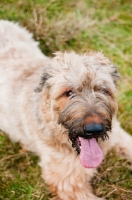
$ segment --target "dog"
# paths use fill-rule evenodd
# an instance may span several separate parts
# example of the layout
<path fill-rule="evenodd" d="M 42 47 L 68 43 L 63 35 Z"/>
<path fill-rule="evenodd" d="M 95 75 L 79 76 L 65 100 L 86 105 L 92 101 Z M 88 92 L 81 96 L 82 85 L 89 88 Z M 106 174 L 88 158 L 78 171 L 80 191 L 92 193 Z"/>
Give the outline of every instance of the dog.
<path fill-rule="evenodd" d="M 101 53 L 88 53 L 80 55 L 73 52 L 67 53 L 56 52 L 53 58 L 48 58 L 39 50 L 38 45 L 32 38 L 32 34 L 17 24 L 8 21 L 0 20 L 0 129 L 8 135 L 10 139 L 16 142 L 20 142 L 25 149 L 29 151 L 34 152 L 40 157 L 40 164 L 42 171 L 42 176 L 47 184 L 55 199 L 62 200 L 97 200 L 101 199 L 93 194 L 90 182 L 95 173 L 97 168 L 102 162 L 104 157 L 111 148 L 115 148 L 117 153 L 132 161 L 132 137 L 121 128 L 119 123 L 116 119 L 117 106 L 116 93 L 116 89 L 119 75 L 115 66 Z"/>

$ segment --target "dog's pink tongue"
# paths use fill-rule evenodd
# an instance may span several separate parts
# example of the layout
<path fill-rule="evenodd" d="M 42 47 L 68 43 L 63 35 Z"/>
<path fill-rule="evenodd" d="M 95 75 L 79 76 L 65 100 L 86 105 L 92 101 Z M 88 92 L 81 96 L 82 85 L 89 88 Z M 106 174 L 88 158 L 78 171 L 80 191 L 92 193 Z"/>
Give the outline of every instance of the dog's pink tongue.
<path fill-rule="evenodd" d="M 98 167 L 101 163 L 103 159 L 103 153 L 97 142 L 95 138 L 89 139 L 85 139 L 81 137 L 79 137 L 79 139 L 81 143 L 81 144 L 80 161 L 83 166 L 87 168 L 94 168 Z"/>

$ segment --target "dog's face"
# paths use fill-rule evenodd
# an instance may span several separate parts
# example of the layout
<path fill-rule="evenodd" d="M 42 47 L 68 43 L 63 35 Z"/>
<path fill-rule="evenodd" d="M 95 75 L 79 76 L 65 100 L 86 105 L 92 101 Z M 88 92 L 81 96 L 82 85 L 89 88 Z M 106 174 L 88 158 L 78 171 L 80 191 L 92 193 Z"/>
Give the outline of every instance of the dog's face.
<path fill-rule="evenodd" d="M 116 83 L 119 77 L 116 68 L 110 63 L 108 59 L 104 57 L 101 53 L 93 53 L 85 55 L 80 56 L 74 53 L 63 53 L 56 53 L 56 56 L 51 61 L 48 66 L 44 69 L 44 73 L 41 80 L 40 86 L 38 90 L 42 90 L 48 101 L 57 120 L 65 129 L 72 143 L 72 145 L 80 155 L 81 164 L 85 167 L 97 167 L 101 163 L 103 158 L 102 151 L 98 144 L 98 139 L 100 138 L 104 139 L 108 137 L 107 132 L 111 130 L 111 126 L 113 115 L 115 115 L 117 108 L 117 104 L 115 96 L 116 88 Z"/>

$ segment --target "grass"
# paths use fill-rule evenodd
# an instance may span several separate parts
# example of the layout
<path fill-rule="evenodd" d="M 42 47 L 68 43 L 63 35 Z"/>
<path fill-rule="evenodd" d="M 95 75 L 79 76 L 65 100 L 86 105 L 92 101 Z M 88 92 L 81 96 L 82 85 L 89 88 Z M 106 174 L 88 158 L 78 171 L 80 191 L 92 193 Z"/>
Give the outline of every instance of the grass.
<path fill-rule="evenodd" d="M 132 17 L 132 5 L 130 0 L 116 0 L 107 1 L 103 0 L 99 1 L 91 0 L 77 0 L 79 1 L 63 0 L 6 0 L 0 2 L 0 19 L 6 19 L 17 22 L 28 28 L 34 34 L 34 38 L 40 42 L 40 47 L 46 55 L 51 56 L 53 52 L 60 50 L 61 51 L 67 51 L 74 50 L 79 53 L 85 52 L 90 50 L 101 51 L 112 60 L 114 64 L 118 66 L 122 79 L 119 85 L 119 94 L 118 92 L 119 107 L 118 118 L 123 128 L 132 134 L 132 125 L 131 121 L 132 113 L 132 61 L 131 57 L 132 53 L 132 37 L 131 35 L 132 25 L 131 21 Z M 37 164 L 38 158 L 34 155 L 22 152 L 18 144 L 13 144 L 1 131 L 0 138 L 0 200 L 14 200 L 18 199 L 23 200 L 46 200 L 50 198 L 50 196 L 42 179 L 40 169 Z M 132 169 L 130 164 L 126 160 L 120 159 L 112 151 L 107 157 L 99 169 L 99 172 L 93 180 L 94 191 L 97 195 L 106 197 L 109 200 L 132 200 Z"/>

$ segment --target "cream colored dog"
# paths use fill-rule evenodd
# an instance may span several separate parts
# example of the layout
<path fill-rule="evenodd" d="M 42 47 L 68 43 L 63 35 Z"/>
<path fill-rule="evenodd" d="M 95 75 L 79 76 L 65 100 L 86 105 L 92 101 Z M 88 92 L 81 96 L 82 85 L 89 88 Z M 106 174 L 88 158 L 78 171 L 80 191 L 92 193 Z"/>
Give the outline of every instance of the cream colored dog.
<path fill-rule="evenodd" d="M 115 118 L 115 114 L 117 110 L 117 104 L 115 96 L 116 88 L 116 84 L 119 77 L 116 68 L 100 53 L 94 53 L 79 55 L 73 53 L 56 53 L 54 58 L 48 58 L 42 54 L 32 36 L 28 31 L 16 24 L 6 21 L 1 20 L 0 23 L 0 129 L 3 131 L 14 141 L 22 143 L 27 150 L 34 152 L 40 157 L 40 165 L 42 169 L 42 175 L 54 196 L 55 199 L 66 200 L 95 200 L 100 199 L 93 194 L 89 183 L 97 168 L 101 163 L 105 155 L 112 147 L 116 148 L 117 152 L 122 154 L 132 162 L 132 137 L 122 130 Z"/>

